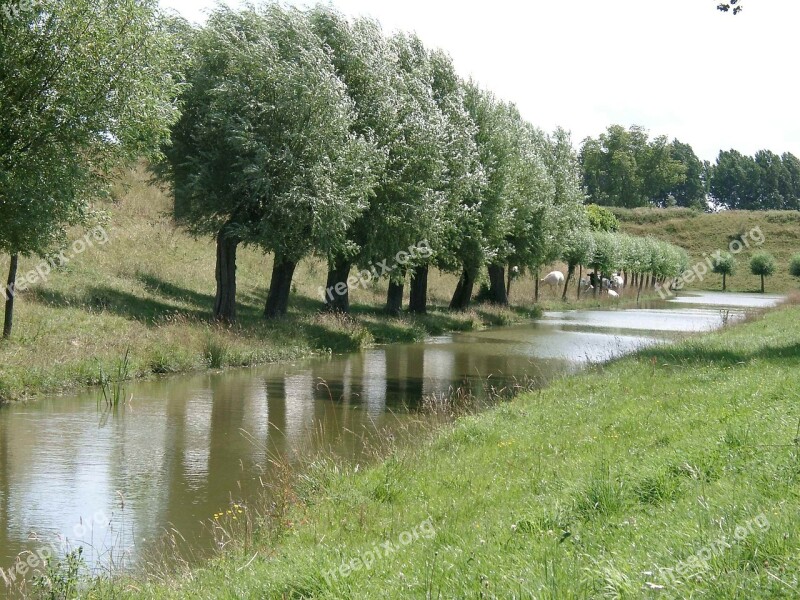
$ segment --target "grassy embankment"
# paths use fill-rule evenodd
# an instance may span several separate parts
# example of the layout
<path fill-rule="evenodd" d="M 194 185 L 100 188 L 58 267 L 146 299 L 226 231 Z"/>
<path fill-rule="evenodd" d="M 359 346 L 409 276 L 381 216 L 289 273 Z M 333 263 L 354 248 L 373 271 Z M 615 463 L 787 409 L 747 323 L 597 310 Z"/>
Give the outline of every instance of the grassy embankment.
<path fill-rule="evenodd" d="M 325 264 L 318 260 L 305 260 L 297 270 L 289 318 L 277 323 L 265 323 L 261 317 L 272 260 L 253 249 L 240 249 L 238 267 L 240 322 L 234 329 L 215 326 L 208 318 L 214 295 L 214 245 L 209 239 L 195 240 L 174 226 L 169 216 L 169 196 L 150 185 L 142 171 L 125 176 L 119 187 L 116 202 L 103 207 L 109 213 L 108 244 L 96 245 L 18 297 L 14 339 L 0 343 L 0 402 L 97 383 L 101 370 L 118 373 L 118 364 L 130 350 L 125 375 L 134 378 L 223 367 L 244 366 L 334 352 L 353 351 L 374 343 L 419 340 L 430 334 L 513 323 L 536 315 L 538 310 L 565 308 L 556 290 L 543 289 L 538 307 L 533 308 L 534 280 L 527 276 L 513 284 L 511 299 L 516 306 L 507 310 L 481 306 L 461 315 L 445 310 L 457 282 L 453 275 L 433 272 L 430 279 L 431 314 L 421 317 L 386 318 L 381 310 L 385 300 L 385 282 L 352 292 L 353 319 L 340 319 L 320 313 L 319 287 L 325 280 Z M 684 245 L 697 258 L 727 244 L 727 236 L 760 224 L 767 239 L 765 248 L 778 256 L 782 270 L 768 281 L 768 291 L 784 291 L 793 287 L 784 264 L 800 246 L 800 216 L 794 213 L 732 213 L 724 215 L 694 215 L 686 211 L 629 211 L 621 215 L 624 229 L 633 233 L 650 234 Z M 746 266 L 740 265 L 740 274 L 730 280 L 731 289 L 756 290 L 758 278 L 744 274 Z M 586 298 L 577 303 L 572 292 L 567 308 L 607 305 L 608 299 Z M 719 288 L 718 276 L 710 276 L 700 288 Z M 22 259 L 21 273 L 33 269 L 38 260 Z M 0 273 L 7 271 L 7 257 L 0 257 Z M 85 232 L 72 231 L 69 240 L 79 240 Z M 615 305 L 635 301 L 631 293 Z"/>
<path fill-rule="evenodd" d="M 395 450 L 379 465 L 365 469 L 318 460 L 283 496 L 292 500 L 284 512 L 263 520 L 251 506 L 235 522 L 224 517 L 220 526 L 234 533 L 223 555 L 203 567 L 161 581 L 101 583 L 87 594 L 91 598 L 537 598 L 796 598 L 800 590 L 800 387 L 793 376 L 800 367 L 800 306 L 791 306 L 709 335 L 641 353 L 554 383 L 549 389 L 528 394 L 481 415 L 467 417 L 410 448 Z"/>
<path fill-rule="evenodd" d="M 675 244 L 687 250 L 694 262 L 700 261 L 719 250 L 727 250 L 732 240 L 737 236 L 746 235 L 757 227 L 763 232 L 764 242 L 762 247 L 751 246 L 736 257 L 738 269 L 736 274 L 728 279 L 728 290 L 739 292 L 760 292 L 760 277 L 751 274 L 749 264 L 750 258 L 755 251 L 763 250 L 775 255 L 777 262 L 777 271 L 774 276 L 767 278 L 766 289 L 768 293 L 781 293 L 798 289 L 800 283 L 789 275 L 788 270 L 791 257 L 800 252 L 800 211 L 732 211 L 713 214 L 701 213 L 685 209 L 618 209 L 613 210 L 620 222 L 621 231 L 635 235 L 649 235 Z M 702 282 L 692 283 L 686 289 L 722 291 L 722 275 L 709 274 Z"/>
<path fill-rule="evenodd" d="M 352 292 L 353 318 L 343 319 L 320 313 L 321 300 L 317 289 L 325 282 L 325 264 L 317 259 L 302 262 L 296 276 L 288 319 L 266 324 L 262 316 L 272 259 L 253 249 L 240 249 L 238 267 L 240 321 L 235 328 L 219 327 L 208 320 L 215 291 L 214 272 L 215 249 L 211 239 L 196 240 L 175 227 L 169 215 L 170 197 L 148 183 L 146 175 L 139 170 L 126 177 L 119 187 L 117 201 L 101 207 L 109 213 L 108 243 L 95 245 L 18 297 L 13 339 L 0 343 L 0 402 L 97 383 L 101 367 L 107 372 L 118 372 L 118 364 L 130 348 L 130 361 L 124 371 L 133 378 L 214 368 L 252 365 L 328 353 L 353 351 L 374 343 L 409 342 L 447 331 L 468 330 L 529 319 L 539 313 L 530 306 L 501 309 L 481 306 L 462 314 L 449 313 L 445 308 L 457 282 L 453 275 L 432 274 L 430 296 L 433 307 L 428 316 L 389 318 L 382 314 L 386 285 L 382 283 Z M 20 273 L 32 270 L 38 259 L 22 259 Z M 0 257 L 0 272 L 7 273 L 8 257 Z M 82 238 L 85 231 L 70 231 L 70 241 Z"/>

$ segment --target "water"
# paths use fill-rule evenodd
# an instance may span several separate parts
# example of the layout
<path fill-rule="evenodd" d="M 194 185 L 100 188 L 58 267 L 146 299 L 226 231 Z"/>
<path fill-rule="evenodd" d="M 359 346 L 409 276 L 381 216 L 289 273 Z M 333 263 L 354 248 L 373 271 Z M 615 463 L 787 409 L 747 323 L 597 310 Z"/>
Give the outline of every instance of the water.
<path fill-rule="evenodd" d="M 710 331 L 744 314 L 745 309 L 767 308 L 781 300 L 776 296 L 704 293 L 626 310 L 590 310 L 550 313 L 534 324 L 435 337 L 424 343 L 376 348 L 362 353 L 230 372 L 164 379 L 128 386 L 129 404 L 110 414 L 98 409 L 96 389 L 72 397 L 56 397 L 0 409 L 0 569 L 8 570 L 21 552 L 38 550 L 45 544 L 86 546 L 89 562 L 98 567 L 131 566 L 155 559 L 166 531 L 175 532 L 199 556 L 213 545 L 208 526 L 216 513 L 231 509 L 231 503 L 245 504 L 276 476 L 270 457 L 324 448 L 356 461 L 362 458 L 366 441 L 409 418 L 421 398 L 467 384 L 479 394 L 488 381 L 499 387 L 527 378 L 542 386 L 558 375 L 694 332 Z"/>

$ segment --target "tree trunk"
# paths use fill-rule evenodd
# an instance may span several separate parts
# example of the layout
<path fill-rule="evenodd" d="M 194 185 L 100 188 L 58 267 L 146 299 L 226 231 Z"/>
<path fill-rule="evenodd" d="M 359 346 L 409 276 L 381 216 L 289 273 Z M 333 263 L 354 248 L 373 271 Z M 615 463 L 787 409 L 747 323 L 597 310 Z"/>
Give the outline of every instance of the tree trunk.
<path fill-rule="evenodd" d="M 396 283 L 390 279 L 387 294 L 386 312 L 392 316 L 398 316 L 401 314 L 404 292 L 404 283 Z"/>
<path fill-rule="evenodd" d="M 765 277 L 762 273 L 761 278 L 761 293 L 764 293 L 765 291 Z"/>
<path fill-rule="evenodd" d="M 540 291 L 540 276 L 539 278 L 540 273 L 538 269 L 535 272 L 534 276 L 535 280 L 535 303 L 539 303 Z"/>
<path fill-rule="evenodd" d="M 409 312 L 417 314 L 425 314 L 427 311 L 427 300 L 429 265 L 423 265 L 415 268 L 412 273 L 410 288 L 410 295 Z"/>
<path fill-rule="evenodd" d="M 572 276 L 574 273 L 575 265 L 568 265 L 568 269 L 565 281 L 564 288 L 562 296 L 562 301 L 566 301 L 567 299 L 568 286 Z M 580 282 L 579 285 L 580 288 Z"/>
<path fill-rule="evenodd" d="M 4 294 L 6 298 L 3 334 L 3 339 L 7 339 L 11 336 L 13 325 L 13 315 L 15 296 L 16 292 L 15 287 L 15 283 L 17 276 L 19 258 L 19 254 L 13 254 L 10 259 L 10 263 L 7 284 Z"/>
<path fill-rule="evenodd" d="M 513 271 L 511 267 L 509 267 L 507 274 L 506 296 L 506 297 L 510 299 L 510 292 L 512 283 L 513 275 Z"/>
<path fill-rule="evenodd" d="M 471 273 L 468 269 L 464 269 L 450 304 L 450 309 L 462 311 L 469 307 L 473 292 L 476 277 L 474 273 Z"/>
<path fill-rule="evenodd" d="M 349 289 L 348 280 L 352 266 L 350 262 L 345 260 L 337 259 L 329 264 L 329 268 L 325 292 L 325 306 L 330 312 L 349 313 Z"/>
<path fill-rule="evenodd" d="M 213 308 L 213 316 L 214 320 L 230 324 L 235 322 L 237 317 L 236 302 L 237 285 L 236 276 L 236 268 L 237 250 L 240 240 L 228 232 L 225 226 L 218 232 L 217 241 L 216 268 L 215 272 L 216 284 L 216 295 Z"/>
<path fill-rule="evenodd" d="M 286 315 L 288 309 L 288 305 L 291 289 L 292 278 L 297 265 L 296 263 L 276 256 L 272 274 L 270 287 L 265 309 L 264 316 L 268 319 L 275 319 Z"/>
<path fill-rule="evenodd" d="M 491 303 L 494 304 L 504 306 L 508 305 L 508 298 L 506 293 L 505 280 L 505 269 L 502 265 L 492 264 L 488 266 L 488 272 L 490 280 L 490 293 L 489 298 Z"/>

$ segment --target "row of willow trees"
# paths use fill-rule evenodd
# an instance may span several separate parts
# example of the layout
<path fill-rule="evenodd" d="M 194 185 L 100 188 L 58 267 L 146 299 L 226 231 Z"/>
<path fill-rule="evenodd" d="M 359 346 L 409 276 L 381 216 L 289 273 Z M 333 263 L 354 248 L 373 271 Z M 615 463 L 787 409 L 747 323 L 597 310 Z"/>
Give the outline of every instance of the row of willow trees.
<path fill-rule="evenodd" d="M 228 322 L 236 319 L 236 251 L 250 245 L 276 257 L 265 312 L 268 318 L 286 313 L 297 262 L 312 255 L 329 261 L 328 288 L 346 287 L 349 273 L 388 261 L 424 240 L 432 251 L 391 272 L 387 302 L 390 313 L 400 311 L 405 283 L 411 281 L 411 310 L 424 313 L 427 305 L 427 274 L 432 267 L 459 276 L 451 304 L 454 309 L 467 308 L 478 280 L 488 268 L 490 301 L 507 303 L 506 271 L 510 265 L 532 270 L 560 258 L 572 239 L 589 231 L 579 165 L 568 134 L 560 129 L 548 135 L 521 118 L 517 108 L 458 76 L 447 53 L 428 49 L 412 34 L 385 35 L 377 23 L 366 18 L 349 21 L 329 8 L 287 9 L 272 3 L 236 11 L 220 7 L 200 29 L 161 11 L 157 0 L 42 0 L 21 5 L 0 20 L 0 253 L 10 255 L 8 278 L 2 294 L 6 301 L 3 338 L 11 335 L 20 256 L 46 255 L 65 245 L 67 226 L 90 224 L 100 216 L 93 201 L 106 196 L 118 173 L 145 157 L 156 166 L 156 174 L 174 190 L 176 220 L 195 235 L 217 237 L 215 317 Z M 330 309 L 348 311 L 348 293 L 329 298 Z"/>
<path fill-rule="evenodd" d="M 300 10 L 268 4 L 258 8 L 216 10 L 205 25 L 186 36 L 186 85 L 180 99 L 182 116 L 174 127 L 159 174 L 174 189 L 176 218 L 195 235 L 217 237 L 217 294 L 214 310 L 217 319 L 236 320 L 236 252 L 242 244 L 275 255 L 265 312 L 268 319 L 287 312 L 293 275 L 300 260 L 310 256 L 322 257 L 329 265 L 326 289 L 346 290 L 327 297 L 330 309 L 346 312 L 349 308 L 348 278 L 353 272 L 380 264 L 424 240 L 432 252 L 419 255 L 388 275 L 387 309 L 391 314 L 401 310 L 405 284 L 410 281 L 410 310 L 426 311 L 428 270 L 434 268 L 460 276 L 450 307 L 466 309 L 482 272 L 488 268 L 491 302 L 507 303 L 506 272 L 510 265 L 530 270 L 559 258 L 568 234 L 588 228 L 578 162 L 567 131 L 546 134 L 521 118 L 517 108 L 458 75 L 447 53 L 427 49 L 415 35 L 399 33 L 387 37 L 372 19 L 347 19 L 326 6 Z"/>
<path fill-rule="evenodd" d="M 402 33 L 386 36 L 376 22 L 364 18 L 350 21 L 326 6 L 303 11 L 272 4 L 238 11 L 222 8 L 212 14 L 206 26 L 187 36 L 188 63 L 181 119 L 176 123 L 160 174 L 174 188 L 176 217 L 195 234 L 216 236 L 217 250 L 215 318 L 230 322 L 236 319 L 236 252 L 239 245 L 251 245 L 275 256 L 265 313 L 269 319 L 287 312 L 293 275 L 300 260 L 312 255 L 328 260 L 326 305 L 332 310 L 348 312 L 351 272 L 393 262 L 393 257 L 424 240 L 430 252 L 420 253 L 390 272 L 386 308 L 391 315 L 401 311 L 406 283 L 410 279 L 410 312 L 425 313 L 427 306 L 428 273 L 431 267 L 460 276 L 449 307 L 466 309 L 483 270 L 489 271 L 485 300 L 507 305 L 511 275 L 562 259 L 569 264 L 567 286 L 577 265 L 587 265 L 603 274 L 619 269 L 632 274 L 648 274 L 652 282 L 677 276 L 688 261 L 679 248 L 653 240 L 592 231 L 578 160 L 567 133 L 559 129 L 549 136 L 521 118 L 516 108 L 458 75 L 447 53 L 426 49 L 417 37 Z"/>
<path fill-rule="evenodd" d="M 562 297 L 566 299 L 570 283 L 575 275 L 580 279 L 584 265 L 591 269 L 600 276 L 608 276 L 616 271 L 622 274 L 625 287 L 633 286 L 639 289 L 654 287 L 658 284 L 667 284 L 669 288 L 675 280 L 690 267 L 689 255 L 684 249 L 669 243 L 649 237 L 639 237 L 621 233 L 602 231 L 590 231 L 580 229 L 568 233 L 565 239 L 562 252 L 562 260 L 568 266 Z M 582 288 L 578 283 L 578 297 Z"/>

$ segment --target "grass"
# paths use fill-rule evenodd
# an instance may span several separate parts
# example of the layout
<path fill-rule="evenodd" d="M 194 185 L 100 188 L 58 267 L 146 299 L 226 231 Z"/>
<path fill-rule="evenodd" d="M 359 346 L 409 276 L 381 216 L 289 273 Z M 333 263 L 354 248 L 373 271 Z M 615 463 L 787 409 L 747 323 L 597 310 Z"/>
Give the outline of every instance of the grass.
<path fill-rule="evenodd" d="M 774 276 L 767 278 L 766 289 L 767 293 L 783 293 L 798 289 L 798 281 L 790 276 L 789 269 L 791 258 L 800 251 L 800 211 L 730 211 L 713 214 L 703 213 L 684 208 L 664 209 L 628 209 L 614 208 L 613 211 L 620 221 L 621 231 L 636 235 L 649 235 L 675 244 L 687 250 L 692 258 L 692 264 L 702 261 L 706 255 L 711 255 L 718 250 L 727 251 L 732 240 L 746 235 L 757 227 L 764 233 L 764 244 L 760 248 L 753 245 L 736 256 L 738 270 L 732 277 L 728 277 L 728 290 L 742 292 L 760 292 L 760 278 L 750 273 L 749 260 L 756 251 L 765 250 L 776 257 L 778 269 Z M 689 285 L 687 289 L 722 290 L 722 275 L 709 274 L 703 281 Z"/>
<path fill-rule="evenodd" d="M 241 521 L 222 523 L 227 545 L 218 557 L 200 567 L 162 577 L 93 582 L 84 598 L 422 598 L 795 598 L 800 590 L 800 437 L 800 387 L 792 376 L 800 366 L 800 305 L 749 317 L 745 323 L 671 346 L 657 347 L 560 381 L 479 415 L 467 416 L 389 451 L 378 465 L 366 468 L 319 457 L 284 490 L 281 511 L 249 509 Z"/>
<path fill-rule="evenodd" d="M 159 375 L 254 365 L 322 354 L 357 351 L 371 344 L 421 341 L 429 335 L 477 329 L 495 324 L 507 324 L 537 316 L 538 308 L 506 309 L 478 306 L 465 313 L 452 313 L 445 308 L 456 285 L 455 276 L 433 272 L 429 295 L 432 307 L 428 315 L 390 318 L 382 313 L 386 283 L 352 291 L 353 315 L 344 318 L 322 313 L 317 288 L 324 282 L 326 269 L 322 260 L 306 260 L 300 265 L 295 280 L 288 317 L 269 324 L 262 319 L 272 258 L 250 249 L 240 249 L 238 264 L 239 324 L 225 328 L 208 320 L 214 296 L 214 246 L 211 240 L 194 239 L 175 227 L 169 215 L 170 197 L 151 184 L 141 168 L 122 177 L 113 202 L 101 207 L 109 214 L 108 244 L 96 244 L 17 298 L 14 336 L 8 342 L 0 341 L 0 402 L 26 399 L 36 395 L 103 383 L 102 373 L 113 373 L 123 356 L 128 355 L 126 378 L 133 379 Z M 31 271 L 39 261 L 22 258 L 20 273 Z M 81 239 L 85 232 L 72 230 L 68 239 Z M 7 257 L 0 257 L 0 273 L 7 270 Z"/>
<path fill-rule="evenodd" d="M 372 344 L 419 341 L 430 335 L 510 324 L 535 317 L 545 310 L 633 304 L 632 291 L 618 301 L 588 297 L 561 303 L 559 290 L 542 288 L 539 304 L 534 305 L 534 280 L 530 275 L 513 282 L 510 309 L 479 305 L 464 314 L 446 310 L 457 281 L 455 275 L 433 271 L 429 279 L 430 314 L 389 318 L 382 313 L 386 289 L 385 281 L 352 292 L 352 317 L 342 318 L 320 313 L 319 287 L 325 281 L 326 265 L 318 259 L 303 260 L 296 273 L 288 317 L 269 324 L 262 317 L 272 259 L 252 249 L 240 249 L 238 264 L 239 324 L 225 328 L 208 320 L 214 294 L 214 248 L 211 240 L 192 238 L 175 226 L 169 215 L 169 195 L 150 184 L 144 171 L 138 168 L 120 179 L 113 201 L 101 207 L 109 214 L 108 243 L 94 246 L 51 274 L 48 279 L 18 296 L 14 338 L 0 343 L 0 402 L 26 399 L 42 393 L 57 393 L 76 387 L 101 384 L 101 372 L 111 373 L 128 352 L 128 378 L 247 366 L 324 354 L 356 351 Z M 787 272 L 789 257 L 800 249 L 800 218 L 792 212 L 699 214 L 688 211 L 617 211 L 626 231 L 660 237 L 686 247 L 695 259 L 726 244 L 729 236 L 761 225 L 767 240 L 764 248 L 778 256 L 779 273 L 767 280 L 767 291 L 784 291 L 798 287 Z M 728 281 L 732 290 L 751 291 L 759 289 L 759 278 L 745 274 L 748 253 L 743 253 L 738 274 Z M 721 289 L 720 276 L 710 275 L 700 287 Z M 23 259 L 20 269 L 23 273 L 35 268 L 36 259 Z M 7 269 L 7 257 L 0 257 L 0 274 Z M 81 239 L 84 231 L 70 231 L 70 239 Z M 546 273 L 562 264 L 541 269 Z"/>

